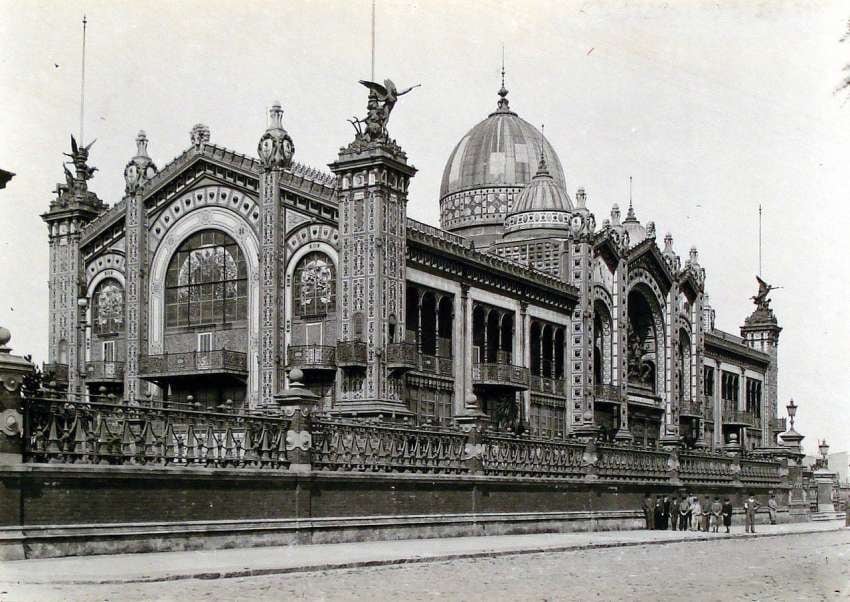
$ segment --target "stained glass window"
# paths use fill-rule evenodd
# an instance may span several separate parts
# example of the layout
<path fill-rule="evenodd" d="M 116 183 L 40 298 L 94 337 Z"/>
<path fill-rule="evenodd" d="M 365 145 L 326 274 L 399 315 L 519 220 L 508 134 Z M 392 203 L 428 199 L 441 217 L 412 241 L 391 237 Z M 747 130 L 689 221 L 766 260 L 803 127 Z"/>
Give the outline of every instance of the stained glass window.
<path fill-rule="evenodd" d="M 166 276 L 166 326 L 188 326 L 204 324 L 214 324 L 244 320 L 247 315 L 247 273 L 245 259 L 240 248 L 231 237 L 218 230 L 205 230 L 194 234 L 183 242 L 172 257 Z"/>
<path fill-rule="evenodd" d="M 123 288 L 117 280 L 111 279 L 106 279 L 99 284 L 94 292 L 92 302 L 93 327 L 95 334 L 101 335 L 118 333 L 124 330 L 124 293 Z"/>
<path fill-rule="evenodd" d="M 336 286 L 334 265 L 326 254 L 319 252 L 311 252 L 301 259 L 296 268 L 293 275 L 294 290 L 293 295 L 294 315 L 302 317 L 320 317 L 335 310 L 335 298 Z"/>

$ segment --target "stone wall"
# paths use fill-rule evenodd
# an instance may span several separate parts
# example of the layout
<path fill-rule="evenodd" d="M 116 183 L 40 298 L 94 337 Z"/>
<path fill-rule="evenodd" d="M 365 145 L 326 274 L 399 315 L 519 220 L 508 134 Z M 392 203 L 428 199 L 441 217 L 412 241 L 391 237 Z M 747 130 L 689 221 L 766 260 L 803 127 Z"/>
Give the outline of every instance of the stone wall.
<path fill-rule="evenodd" d="M 345 473 L 316 471 L 301 475 L 285 471 L 137 466 L 28 464 L 0 468 L 0 558 L 6 559 L 227 547 L 540 532 L 633 529 L 644 526 L 640 506 L 644 494 L 673 494 L 685 489 L 667 485 L 606 482 L 562 482 L 542 479 L 455 475 Z M 741 487 L 689 487 L 690 494 L 730 496 L 739 509 L 748 491 Z M 768 489 L 756 489 L 757 497 L 765 505 Z M 780 520 L 789 520 L 783 509 Z M 780 493 L 780 505 L 785 506 L 784 496 Z"/>

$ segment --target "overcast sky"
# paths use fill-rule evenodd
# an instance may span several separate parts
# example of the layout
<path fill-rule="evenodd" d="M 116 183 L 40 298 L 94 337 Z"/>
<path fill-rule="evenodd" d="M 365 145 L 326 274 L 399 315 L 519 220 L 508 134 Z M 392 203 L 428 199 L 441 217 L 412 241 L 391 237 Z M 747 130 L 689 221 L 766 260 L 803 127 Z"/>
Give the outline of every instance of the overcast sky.
<path fill-rule="evenodd" d="M 467 2 L 378 0 L 376 75 L 401 85 L 423 84 L 398 103 L 389 128 L 419 170 L 411 188 L 410 216 L 437 225 L 439 183 L 445 161 L 464 133 L 496 107 L 501 46 L 504 42 L 510 106 L 532 124 L 542 123 L 563 164 L 570 193 L 584 185 L 599 224 L 615 202 L 627 206 L 628 176 L 634 177 L 634 203 L 639 220 L 655 220 L 660 236 L 671 231 L 680 256 L 698 246 L 719 328 L 735 333 L 752 308 L 757 262 L 757 207 L 764 205 L 764 277 L 783 288 L 774 292 L 772 305 L 784 329 L 780 341 L 779 414 L 792 396 L 799 406 L 797 425 L 809 453 L 819 437 L 827 437 L 834 451 L 850 449 L 850 334 L 847 236 L 850 223 L 850 103 L 832 93 L 850 56 L 850 43 L 838 43 L 850 12 L 849 2 L 648 2 L 484 1 Z M 11 329 L 15 351 L 47 359 L 47 229 L 38 215 L 47 210 L 55 183 L 63 180 L 61 165 L 70 134 L 79 131 L 81 15 L 89 16 L 85 138 L 97 138 L 90 161 L 100 169 L 90 186 L 106 203 L 116 203 L 123 195 L 123 166 L 133 154 L 136 131 L 146 129 L 151 154 L 160 167 L 188 147 L 191 125 L 203 121 L 212 129 L 212 142 L 252 155 L 266 124 L 265 108 L 278 98 L 285 109 L 284 123 L 295 142 L 296 160 L 324 169 L 353 132 L 346 119 L 364 113 L 366 95 L 356 80 L 369 77 L 370 0 L 278 1 L 88 2 L 3 0 L 0 27 L 0 167 L 18 174 L 0 195 L 0 323 Z"/>

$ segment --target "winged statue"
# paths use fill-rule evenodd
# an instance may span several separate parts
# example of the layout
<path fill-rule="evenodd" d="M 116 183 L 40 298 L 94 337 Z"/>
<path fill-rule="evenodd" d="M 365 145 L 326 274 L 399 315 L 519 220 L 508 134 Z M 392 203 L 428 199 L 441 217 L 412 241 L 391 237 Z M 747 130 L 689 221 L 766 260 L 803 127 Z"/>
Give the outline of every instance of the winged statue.
<path fill-rule="evenodd" d="M 772 286 L 767 283 L 757 275 L 756 279 L 759 285 L 759 290 L 757 294 L 751 298 L 759 309 L 769 309 L 770 302 L 771 300 L 767 298 L 770 291 L 771 291 L 782 287 Z"/>
<path fill-rule="evenodd" d="M 385 79 L 383 84 L 364 80 L 358 82 L 369 89 L 369 99 L 367 105 L 367 114 L 365 119 L 354 118 L 351 122 L 357 130 L 358 134 L 370 141 L 387 136 L 387 124 L 391 113 L 399 97 L 404 95 L 421 85 L 417 84 L 400 91 L 391 79 Z M 365 130 L 361 129 L 360 124 L 365 125 Z"/>
<path fill-rule="evenodd" d="M 71 144 L 72 154 L 65 153 L 63 154 L 71 159 L 70 163 L 74 165 L 77 172 L 77 176 L 87 180 L 92 178 L 97 167 L 89 167 L 87 163 L 89 150 L 96 140 L 93 140 L 89 145 L 83 146 L 79 146 L 73 135 L 71 135 Z"/>

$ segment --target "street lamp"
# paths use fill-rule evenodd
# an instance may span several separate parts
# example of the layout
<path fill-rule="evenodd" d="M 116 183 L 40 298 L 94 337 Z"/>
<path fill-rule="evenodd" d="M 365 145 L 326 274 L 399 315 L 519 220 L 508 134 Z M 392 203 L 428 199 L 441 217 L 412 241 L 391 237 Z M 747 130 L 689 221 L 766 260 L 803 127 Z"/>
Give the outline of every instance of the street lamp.
<path fill-rule="evenodd" d="M 86 372 L 85 367 L 86 331 L 87 322 L 86 315 L 86 309 L 88 305 L 88 298 L 84 296 L 80 296 L 77 300 L 77 304 L 80 311 L 79 316 L 79 330 L 77 372 L 78 374 L 76 386 L 76 392 L 78 399 L 82 399 L 83 379 Z"/>
<path fill-rule="evenodd" d="M 787 413 L 790 420 L 790 430 L 793 430 L 794 424 L 794 419 L 796 414 L 797 406 L 794 402 L 793 398 L 791 398 L 788 405 L 786 407 Z"/>
<path fill-rule="evenodd" d="M 827 470 L 828 467 L 828 457 L 829 446 L 825 438 L 820 442 L 818 447 L 822 457 L 822 467 Z"/>

